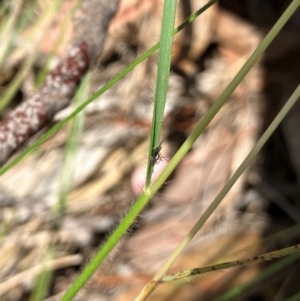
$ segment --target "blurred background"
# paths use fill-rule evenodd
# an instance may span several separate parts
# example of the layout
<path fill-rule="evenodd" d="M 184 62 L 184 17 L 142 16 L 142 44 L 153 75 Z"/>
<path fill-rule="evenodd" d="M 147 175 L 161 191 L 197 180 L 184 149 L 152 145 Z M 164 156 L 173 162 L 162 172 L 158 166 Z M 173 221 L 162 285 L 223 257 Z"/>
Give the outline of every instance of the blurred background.
<path fill-rule="evenodd" d="M 41 278 L 41 265 L 48 259 L 48 281 L 44 291 L 44 300 L 58 300 L 129 209 L 141 190 L 147 158 L 157 60 L 157 53 L 136 67 L 132 72 L 87 107 L 83 114 L 63 128 L 17 165 L 0 177 L 0 216 L 1 228 L 0 267 L 0 300 L 32 300 L 37 281 Z M 187 233 L 255 144 L 258 139 L 300 82 L 300 9 L 298 9 L 258 63 L 242 82 L 164 186 L 155 197 L 108 259 L 99 269 L 75 300 L 133 300 Z M 215 212 L 172 268 L 172 272 L 253 256 L 299 243 L 300 224 L 300 103 L 298 102 L 245 174 L 240 178 Z M 174 37 L 171 73 L 163 129 L 161 159 L 155 167 L 157 174 L 177 150 L 190 132 L 246 61 L 291 1 L 283 0 L 220 0 Z M 48 73 L 66 51 L 72 35 L 72 15 L 79 2 L 75 0 L 55 1 L 4 1 L 0 3 L 1 38 L 0 57 L 0 106 L 2 119 L 40 86 Z M 261 272 L 275 263 L 251 265 L 209 275 L 162 284 L 148 300 L 240 300 L 253 301 L 286 300 L 300 290 L 299 260 L 266 275 Z M 111 21 L 103 50 L 91 72 L 88 94 L 57 114 L 47 128 L 33 137 L 23 148 L 29 145 L 54 124 L 69 115 L 77 104 L 96 91 L 159 40 L 162 5 L 161 0 L 121 0 L 118 11 Z M 178 25 L 193 12 L 206 4 L 205 0 L 180 0 L 178 4 L 176 23 Z M 60 206 L 64 206 L 62 218 L 55 218 Z"/>

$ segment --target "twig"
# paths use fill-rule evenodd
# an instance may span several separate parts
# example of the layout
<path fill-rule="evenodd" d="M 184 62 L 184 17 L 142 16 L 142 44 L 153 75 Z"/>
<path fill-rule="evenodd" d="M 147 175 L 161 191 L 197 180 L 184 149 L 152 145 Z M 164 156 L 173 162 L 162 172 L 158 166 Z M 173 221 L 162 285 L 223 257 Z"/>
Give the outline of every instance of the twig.
<path fill-rule="evenodd" d="M 116 11 L 118 6 L 119 0 L 83 0 L 75 15 L 74 22 L 74 32 L 71 44 L 58 66 L 48 75 L 43 86 L 7 116 L 0 124 L 0 165 L 4 164 L 10 157 L 23 143 L 48 124 L 52 120 L 54 114 L 68 105 L 73 94 L 82 77 L 87 71 L 89 67 L 93 67 L 97 58 L 102 51 L 104 39 L 108 28 L 109 21 Z"/>
<path fill-rule="evenodd" d="M 205 267 L 197 268 L 179 272 L 174 274 L 166 275 L 162 277 L 161 282 L 167 282 L 176 280 L 193 276 L 197 276 L 208 273 L 235 267 L 243 266 L 254 263 L 260 263 L 269 261 L 281 258 L 290 255 L 300 252 L 300 244 L 293 246 L 264 254 L 250 258 L 242 259 L 223 263 Z"/>

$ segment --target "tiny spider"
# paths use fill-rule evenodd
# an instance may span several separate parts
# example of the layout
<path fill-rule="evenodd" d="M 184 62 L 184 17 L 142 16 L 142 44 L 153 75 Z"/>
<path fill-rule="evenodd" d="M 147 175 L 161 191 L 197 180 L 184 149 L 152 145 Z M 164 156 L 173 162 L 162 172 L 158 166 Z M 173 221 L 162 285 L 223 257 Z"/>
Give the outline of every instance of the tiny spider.
<path fill-rule="evenodd" d="M 158 163 L 162 161 L 164 159 L 165 159 L 161 154 L 160 152 L 162 148 L 162 141 L 157 147 L 153 149 L 153 151 L 151 159 L 151 163 L 153 166 Z"/>

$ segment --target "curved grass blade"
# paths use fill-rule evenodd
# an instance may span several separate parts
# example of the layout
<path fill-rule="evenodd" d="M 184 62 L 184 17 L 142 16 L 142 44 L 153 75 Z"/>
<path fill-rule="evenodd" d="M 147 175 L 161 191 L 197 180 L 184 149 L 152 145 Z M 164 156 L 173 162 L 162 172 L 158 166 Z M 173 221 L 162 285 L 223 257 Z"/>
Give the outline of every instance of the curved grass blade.
<path fill-rule="evenodd" d="M 260 263 L 269 261 L 277 259 L 300 252 L 300 244 L 298 244 L 293 246 L 275 251 L 267 253 L 257 256 L 249 258 L 233 261 L 218 264 L 205 267 L 191 269 L 168 275 L 162 276 L 161 282 L 167 282 L 189 277 L 202 275 L 208 273 L 222 270 L 235 267 L 244 266 L 255 263 Z"/>

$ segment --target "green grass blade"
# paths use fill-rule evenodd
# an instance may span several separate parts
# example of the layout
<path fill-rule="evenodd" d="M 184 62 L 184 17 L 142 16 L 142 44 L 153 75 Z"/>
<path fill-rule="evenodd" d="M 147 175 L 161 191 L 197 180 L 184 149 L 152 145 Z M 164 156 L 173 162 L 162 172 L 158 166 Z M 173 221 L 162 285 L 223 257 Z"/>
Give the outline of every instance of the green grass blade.
<path fill-rule="evenodd" d="M 64 212 L 66 208 L 66 203 L 67 197 L 71 189 L 75 170 L 75 164 L 79 146 L 84 123 L 84 112 L 82 112 L 74 118 L 70 124 L 69 134 L 67 139 L 62 167 L 59 184 L 58 201 L 55 205 L 53 209 L 55 216 L 61 216 Z M 76 94 L 74 99 L 74 103 L 75 107 L 81 104 L 88 94 L 89 85 L 90 77 L 89 73 L 83 80 Z"/>
<path fill-rule="evenodd" d="M 23 0 L 17 0 L 12 6 L 12 11 L 7 18 L 3 17 L 1 21 L 0 32 L 0 65 L 1 65 L 7 53 L 12 41 L 14 34 L 15 29 L 14 28 L 18 18 L 20 14 L 21 8 L 23 4 Z M 6 9 L 7 3 L 5 4 L 1 4 L 3 5 L 3 9 Z"/>
<path fill-rule="evenodd" d="M 158 64 L 155 95 L 150 138 L 150 144 L 148 158 L 145 187 L 149 187 L 153 170 L 153 167 L 155 163 L 157 154 L 160 143 L 160 138 L 165 105 L 168 87 L 169 75 L 170 69 L 172 44 L 173 40 L 177 0 L 173 0 L 171 1 L 164 1 L 164 6 L 163 11 L 161 33 L 160 39 L 161 43 L 158 59 Z"/>
<path fill-rule="evenodd" d="M 158 69 L 156 81 L 156 86 L 154 104 L 151 130 L 150 137 L 150 142 L 146 175 L 145 187 L 149 187 L 151 180 L 154 164 L 155 166 L 157 155 L 158 157 L 161 145 L 160 138 L 165 105 L 168 86 L 170 64 L 171 58 L 172 36 L 179 32 L 186 26 L 193 21 L 203 12 L 219 0 L 210 1 L 200 9 L 191 15 L 179 26 L 171 34 L 171 30 L 174 26 L 176 5 L 176 2 L 168 1 L 163 2 L 165 6 L 164 11 L 161 34 L 161 48 L 158 60 Z"/>
<path fill-rule="evenodd" d="M 41 301 L 45 299 L 47 294 L 47 292 L 50 286 L 51 279 L 52 274 L 50 270 L 45 269 L 44 267 L 37 278 L 37 282 L 30 299 L 30 301 Z M 50 248 L 47 253 L 45 257 L 45 262 L 47 262 L 53 260 L 55 253 L 54 249 Z"/>
<path fill-rule="evenodd" d="M 95 256 L 84 269 L 78 277 L 73 283 L 71 287 L 70 287 L 60 301 L 70 301 L 84 285 L 97 269 L 109 253 L 118 242 L 127 230 L 135 220 L 140 212 L 149 201 L 150 197 L 143 194 L 138 200 L 132 207 L 129 212 L 126 216 L 120 223 L 116 229 L 101 248 Z"/>
<path fill-rule="evenodd" d="M 34 63 L 38 53 L 38 49 L 36 49 L 35 53 L 33 53 L 29 56 L 26 59 L 22 65 L 21 69 L 19 70 L 17 74 L 10 83 L 8 87 L 5 89 L 5 93 L 4 94 L 1 98 L 0 105 L 0 113 L 4 110 L 11 101 L 20 87 L 22 83 L 27 76 Z"/>
<path fill-rule="evenodd" d="M 0 67 L 4 63 L 6 58 L 12 49 L 12 42 L 15 37 L 26 25 L 33 18 L 32 16 L 36 8 L 36 4 L 37 0 L 35 0 L 30 3 L 26 3 L 26 8 L 22 6 L 21 11 L 17 16 L 17 20 L 12 20 L 12 16 L 6 17 L 6 13 L 9 8 L 9 4 L 10 3 L 6 2 L 0 6 L 0 16 L 1 20 L 0 29 L 0 46 L 1 44 L 0 53 Z M 20 3 L 24 6 L 24 1 L 22 0 L 19 2 L 15 1 L 14 8 Z M 13 14 L 13 18 L 15 19 L 16 9 Z"/>

